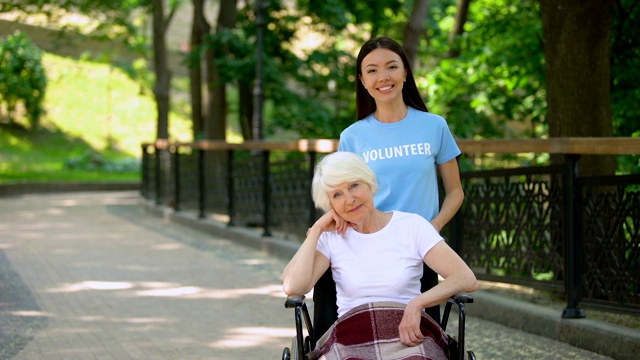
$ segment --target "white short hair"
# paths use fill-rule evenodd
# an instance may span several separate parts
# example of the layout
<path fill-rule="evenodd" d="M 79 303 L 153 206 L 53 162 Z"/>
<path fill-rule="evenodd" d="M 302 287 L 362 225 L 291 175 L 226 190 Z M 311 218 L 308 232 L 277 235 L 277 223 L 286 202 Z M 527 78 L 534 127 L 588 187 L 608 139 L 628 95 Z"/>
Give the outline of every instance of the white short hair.
<path fill-rule="evenodd" d="M 376 175 L 360 156 L 352 152 L 338 151 L 325 156 L 316 166 L 312 183 L 312 197 L 316 207 L 325 211 L 329 211 L 331 207 L 329 192 L 336 188 L 342 183 L 349 182 L 361 181 L 370 186 L 374 195 L 378 190 Z"/>

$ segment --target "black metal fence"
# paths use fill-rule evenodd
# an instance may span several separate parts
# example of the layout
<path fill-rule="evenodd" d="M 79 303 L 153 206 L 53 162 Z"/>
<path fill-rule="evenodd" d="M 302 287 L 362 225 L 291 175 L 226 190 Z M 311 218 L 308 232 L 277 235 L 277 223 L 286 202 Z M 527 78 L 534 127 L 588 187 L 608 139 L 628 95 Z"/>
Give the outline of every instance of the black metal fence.
<path fill-rule="evenodd" d="M 474 270 L 479 279 L 525 285 L 539 289 L 566 292 L 567 304 L 563 317 L 575 318 L 585 316 L 581 304 L 618 311 L 640 314 L 640 175 L 593 177 L 576 177 L 579 155 L 565 155 L 565 163 L 560 165 L 466 172 L 461 173 L 465 197 L 464 205 L 443 232 L 450 244 Z M 217 217 L 232 226 L 253 226 L 262 228 L 264 236 L 276 235 L 292 241 L 302 242 L 307 229 L 320 214 L 314 209 L 310 193 L 310 185 L 314 167 L 324 152 L 331 152 L 335 147 L 322 151 L 311 148 L 301 150 L 291 146 L 244 146 L 170 143 L 143 144 L 143 172 L 142 195 L 158 204 L 170 206 L 177 210 L 196 213 L 200 218 Z"/>

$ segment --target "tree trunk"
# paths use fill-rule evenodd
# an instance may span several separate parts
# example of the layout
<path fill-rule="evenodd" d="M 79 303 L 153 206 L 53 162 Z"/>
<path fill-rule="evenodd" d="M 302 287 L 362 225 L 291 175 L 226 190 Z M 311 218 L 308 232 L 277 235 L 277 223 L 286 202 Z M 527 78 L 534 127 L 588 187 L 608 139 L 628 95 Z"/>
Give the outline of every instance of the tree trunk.
<path fill-rule="evenodd" d="M 226 139 L 227 106 L 226 85 L 222 80 L 218 72 L 215 62 L 215 57 L 212 49 L 207 52 L 206 58 L 207 60 L 207 81 L 209 92 L 209 98 L 207 116 L 207 120 L 205 125 L 206 131 L 206 135 L 208 139 Z M 224 28 L 231 28 L 235 27 L 237 16 L 237 0 L 220 0 L 220 8 L 217 25 L 217 31 Z"/>
<path fill-rule="evenodd" d="M 457 9 L 455 19 L 454 26 L 451 31 L 448 38 L 449 50 L 447 56 L 449 58 L 457 57 L 461 54 L 459 37 L 464 33 L 464 26 L 467 20 L 468 15 L 469 7 L 471 0 L 458 0 L 457 5 Z"/>
<path fill-rule="evenodd" d="M 206 52 L 207 74 L 207 80 L 208 96 L 205 129 L 205 134 L 207 139 L 213 139 L 224 140 L 226 137 L 226 119 L 227 115 L 226 98 L 226 86 L 221 81 L 215 62 L 214 49 L 210 49 Z"/>
<path fill-rule="evenodd" d="M 204 0 L 193 0 L 193 13 L 191 37 L 191 54 L 198 53 L 197 60 L 194 59 L 190 64 L 189 69 L 193 130 L 193 139 L 201 139 L 204 135 L 203 103 L 202 84 L 202 57 L 201 48 L 203 43 L 204 35 L 208 33 L 210 28 L 204 16 Z"/>
<path fill-rule="evenodd" d="M 156 80 L 154 88 L 154 93 L 156 101 L 157 113 L 157 139 L 168 139 L 168 117 L 170 105 L 170 91 L 171 73 L 168 64 L 167 56 L 166 35 L 165 37 L 168 22 L 165 18 L 164 11 L 164 4 L 163 0 L 153 0 L 153 37 L 154 59 L 154 68 L 156 76 Z"/>
<path fill-rule="evenodd" d="M 252 140 L 253 136 L 252 125 L 254 109 L 254 102 L 253 91 L 252 87 L 250 83 L 239 83 L 239 119 L 242 135 L 244 140 Z"/>
<path fill-rule="evenodd" d="M 152 4 L 153 8 L 153 22 L 152 26 L 153 30 L 154 63 L 156 78 L 154 89 L 157 111 L 157 139 L 169 139 L 169 121 L 171 80 L 172 75 L 169 67 L 166 40 L 166 33 L 170 22 L 175 12 L 176 8 L 172 8 L 168 15 L 165 17 L 164 0 L 153 0 Z M 169 169 L 170 155 L 168 149 L 160 149 L 156 155 L 163 164 L 160 168 L 164 169 L 163 179 L 170 179 Z M 166 194 L 161 194 L 161 198 L 165 199 L 165 204 L 168 204 Z M 167 189 L 167 185 L 162 188 Z"/>
<path fill-rule="evenodd" d="M 547 84 L 547 115 L 550 137 L 603 137 L 612 136 L 612 111 L 610 95 L 610 31 L 614 0 L 540 0 L 540 9 L 543 27 L 543 35 Z M 609 156 L 584 156 L 579 163 L 581 176 L 613 174 L 615 170 L 615 159 Z"/>
<path fill-rule="evenodd" d="M 428 12 L 429 0 L 415 0 L 413 6 L 411 17 L 405 28 L 404 33 L 403 47 L 407 56 L 411 68 L 414 69 L 416 64 L 417 52 L 421 35 L 424 30 L 426 18 Z"/>

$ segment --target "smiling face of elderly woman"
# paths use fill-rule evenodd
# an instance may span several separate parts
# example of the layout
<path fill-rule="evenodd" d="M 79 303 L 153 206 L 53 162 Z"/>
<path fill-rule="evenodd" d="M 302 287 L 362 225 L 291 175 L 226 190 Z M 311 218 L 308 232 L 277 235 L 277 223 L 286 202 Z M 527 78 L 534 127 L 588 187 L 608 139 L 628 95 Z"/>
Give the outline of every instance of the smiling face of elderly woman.
<path fill-rule="evenodd" d="M 365 223 L 371 218 L 375 211 L 373 193 L 370 186 L 366 183 L 362 181 L 356 181 L 352 182 L 346 182 L 339 185 L 329 192 L 329 197 L 331 206 L 340 217 L 350 223 L 361 225 Z"/>
<path fill-rule="evenodd" d="M 361 191 L 368 189 L 371 205 L 373 208 L 373 195 L 377 192 L 378 188 L 375 174 L 373 172 L 361 157 L 353 153 L 347 152 L 335 152 L 324 157 L 320 163 L 316 166 L 312 186 L 312 194 L 315 205 L 326 212 L 333 208 L 338 212 L 333 203 L 339 200 L 347 202 L 361 201 L 364 203 L 363 196 L 366 196 Z M 354 194 L 358 195 L 358 199 L 355 198 Z M 335 191 L 340 190 L 338 195 Z"/>

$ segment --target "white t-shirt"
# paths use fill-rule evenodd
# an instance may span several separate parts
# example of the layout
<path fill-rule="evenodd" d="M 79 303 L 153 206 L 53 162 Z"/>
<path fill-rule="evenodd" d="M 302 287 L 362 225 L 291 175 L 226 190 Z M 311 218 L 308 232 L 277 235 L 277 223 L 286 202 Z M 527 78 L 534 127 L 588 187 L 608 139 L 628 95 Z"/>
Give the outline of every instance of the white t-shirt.
<path fill-rule="evenodd" d="M 391 220 L 384 228 L 374 234 L 362 234 L 349 227 L 345 235 L 338 235 L 335 231 L 322 233 L 316 249 L 329 259 L 334 281 L 336 282 L 338 313 L 339 317 L 356 306 L 371 302 L 386 301 L 395 301 L 407 304 L 412 299 L 420 294 L 420 279 L 422 275 L 422 265 L 424 257 L 430 249 L 443 239 L 428 221 L 416 214 L 393 211 Z"/>

